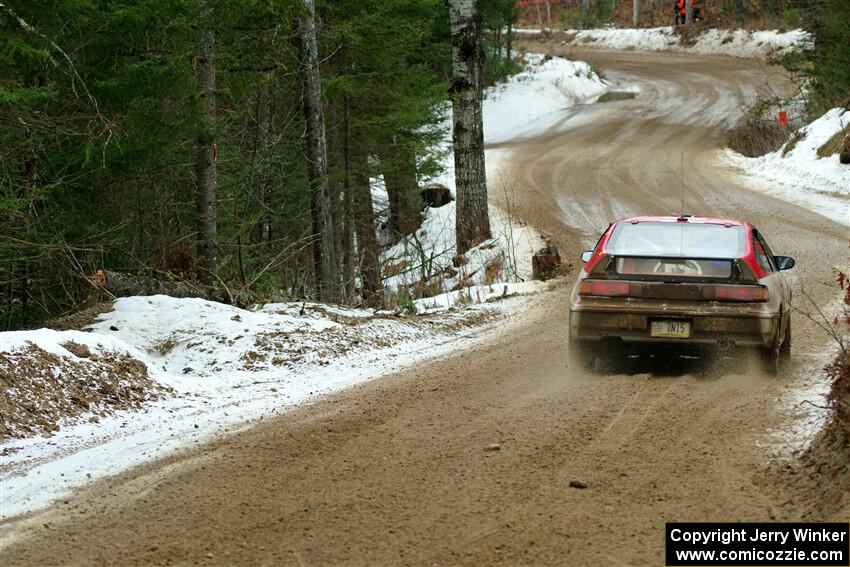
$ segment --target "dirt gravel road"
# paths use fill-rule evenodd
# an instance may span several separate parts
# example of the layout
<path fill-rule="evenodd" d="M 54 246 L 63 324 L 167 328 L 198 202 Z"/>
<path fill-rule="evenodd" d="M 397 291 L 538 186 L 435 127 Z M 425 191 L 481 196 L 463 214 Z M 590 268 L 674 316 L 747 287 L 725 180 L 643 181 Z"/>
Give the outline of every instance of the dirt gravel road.
<path fill-rule="evenodd" d="M 801 498 L 769 472 L 767 457 L 777 442 L 771 431 L 783 424 L 782 397 L 803 381 L 829 340 L 804 318 L 795 313 L 794 366 L 780 378 L 767 378 L 745 367 L 718 367 L 700 360 L 635 361 L 624 374 L 582 374 L 568 367 L 566 329 L 567 281 L 531 304 L 526 322 L 484 346 L 348 390 L 253 428 L 91 485 L 43 514 L 9 523 L 2 565 L 146 565 L 150 564 L 355 565 L 509 564 L 514 565 L 663 565 L 664 521 L 750 521 L 797 518 L 846 520 L 847 497 Z M 847 229 L 798 207 L 750 192 L 713 164 L 710 153 L 722 143 L 724 122 L 738 115 L 740 98 L 753 94 L 766 78 L 780 85 L 774 71 L 751 61 L 727 58 L 574 52 L 593 63 L 610 79 L 640 86 L 638 98 L 572 109 L 558 129 L 536 139 L 512 143 L 510 182 L 526 216 L 550 232 L 572 258 L 613 219 L 626 214 L 678 212 L 683 162 L 689 213 L 749 218 L 766 234 L 776 252 L 797 257 L 797 275 L 816 302 L 827 306 L 835 297 L 830 266 L 846 262 Z M 568 487 L 575 478 L 587 483 L 585 490 Z M 533 45 L 529 48 L 557 52 L 560 47 Z"/>

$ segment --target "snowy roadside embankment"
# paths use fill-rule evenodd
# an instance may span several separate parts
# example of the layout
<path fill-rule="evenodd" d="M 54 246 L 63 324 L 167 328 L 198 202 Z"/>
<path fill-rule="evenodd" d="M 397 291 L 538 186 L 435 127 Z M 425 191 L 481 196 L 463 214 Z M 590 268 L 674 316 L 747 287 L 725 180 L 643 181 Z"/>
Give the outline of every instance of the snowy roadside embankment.
<path fill-rule="evenodd" d="M 690 43 L 683 43 L 682 38 L 672 26 L 642 29 L 628 28 L 610 28 L 563 31 L 564 41 L 581 46 L 614 50 L 659 51 L 671 51 L 750 58 L 767 58 L 806 48 L 811 45 L 811 37 L 809 33 L 799 29 L 782 32 L 775 30 L 752 31 L 740 29 L 731 30 L 717 29 L 710 29 L 703 32 Z M 515 30 L 521 33 L 540 34 L 541 30 L 533 29 Z"/>
<path fill-rule="evenodd" d="M 485 144 L 496 144 L 514 139 L 542 134 L 556 122 L 567 108 L 594 100 L 607 90 L 607 84 L 596 74 L 588 63 L 581 61 L 573 61 L 558 57 L 546 57 L 540 54 L 527 54 L 524 70 L 520 73 L 512 76 L 504 83 L 486 89 L 483 112 Z"/>
<path fill-rule="evenodd" d="M 398 317 L 391 313 L 330 307 L 316 304 L 270 304 L 251 311 L 198 299 L 178 299 L 162 296 L 124 298 L 116 301 L 115 310 L 103 314 L 88 332 L 43 330 L 1 334 L 0 361 L 22 350 L 38 348 L 62 360 L 44 359 L 34 379 L 43 388 L 57 387 L 51 398 L 61 397 L 69 385 L 110 374 L 107 369 L 87 365 L 95 361 L 120 360 L 120 368 L 132 367 L 134 373 L 116 373 L 114 382 L 140 386 L 134 379 L 146 374 L 154 383 L 144 385 L 151 392 L 162 392 L 163 396 L 149 396 L 139 406 L 113 407 L 91 404 L 86 410 L 67 413 L 60 429 L 42 426 L 40 436 L 9 440 L 0 446 L 0 520 L 41 508 L 77 486 L 248 425 L 326 394 L 455 350 L 460 339 L 466 347 L 489 338 L 486 334 L 473 339 L 484 327 L 496 331 L 520 318 L 528 303 L 515 294 L 542 290 L 540 281 L 523 284 L 465 290 L 481 299 L 506 296 L 505 300 L 422 317 Z M 435 305 L 450 306 L 458 302 L 438 295 L 416 310 L 431 310 Z"/>
<path fill-rule="evenodd" d="M 382 254 L 382 264 L 388 269 L 384 287 L 391 293 L 426 288 L 428 294 L 445 293 L 441 299 L 422 299 L 422 304 L 450 306 L 452 301 L 474 301 L 489 294 L 469 290 L 457 293 L 471 286 L 492 286 L 500 290 L 504 282 L 526 282 L 532 278 L 532 255 L 546 244 L 537 232 L 519 220 L 514 211 L 512 189 L 505 179 L 508 174 L 502 167 L 505 149 L 491 148 L 485 150 L 490 203 L 491 239 L 482 243 L 458 259 L 455 238 L 455 203 L 426 210 L 420 229 L 401 240 Z M 564 116 L 564 111 L 578 104 L 593 102 L 608 90 L 609 85 L 598 76 L 587 63 L 529 53 L 525 58 L 525 69 L 502 84 L 487 88 L 483 107 L 485 145 L 495 145 L 514 139 L 537 136 L 557 126 Z M 445 150 L 444 173 L 432 180 L 446 187 L 455 196 L 454 166 L 451 153 Z M 387 201 L 382 179 L 374 179 L 372 185 L 379 204 Z M 451 132 L 451 112 L 449 108 L 444 124 L 445 131 Z M 451 139 L 445 139 L 442 149 L 448 150 Z"/>
<path fill-rule="evenodd" d="M 850 225 L 850 166 L 840 164 L 837 153 L 819 157 L 819 151 L 832 141 L 850 128 L 850 111 L 837 108 L 831 110 L 810 124 L 800 129 L 778 150 L 760 157 L 748 158 L 729 149 L 724 150 L 720 156 L 720 161 L 735 168 L 748 179 L 748 186 L 771 195 L 812 210 L 841 224 Z"/>

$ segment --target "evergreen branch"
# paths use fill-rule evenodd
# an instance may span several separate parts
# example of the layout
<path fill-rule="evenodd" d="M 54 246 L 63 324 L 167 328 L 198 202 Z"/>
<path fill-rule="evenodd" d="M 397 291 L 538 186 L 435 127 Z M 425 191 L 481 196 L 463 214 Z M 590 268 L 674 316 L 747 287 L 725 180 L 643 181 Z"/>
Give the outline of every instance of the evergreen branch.
<path fill-rule="evenodd" d="M 9 6 L 0 0 L 0 18 L 4 14 L 10 18 L 14 25 L 18 29 L 36 36 L 48 43 L 52 49 L 59 53 L 68 65 L 74 79 L 79 82 L 86 96 L 93 107 L 98 118 L 106 124 L 110 123 L 101 113 L 97 101 L 88 88 L 78 71 L 71 57 L 57 44 L 52 40 L 40 32 L 22 18 Z M 53 66 L 58 68 L 59 66 L 55 59 L 48 54 L 50 61 Z M 72 81 L 72 89 L 79 98 L 74 81 Z M 1 18 L 0 23 L 4 23 Z"/>

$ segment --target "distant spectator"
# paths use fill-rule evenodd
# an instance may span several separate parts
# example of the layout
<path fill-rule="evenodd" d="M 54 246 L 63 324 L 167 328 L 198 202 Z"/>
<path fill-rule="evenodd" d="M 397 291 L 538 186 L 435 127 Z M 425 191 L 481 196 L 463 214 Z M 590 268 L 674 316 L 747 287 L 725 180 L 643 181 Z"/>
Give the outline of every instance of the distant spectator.
<path fill-rule="evenodd" d="M 675 25 L 683 25 L 687 23 L 687 11 L 686 0 L 674 0 Z"/>

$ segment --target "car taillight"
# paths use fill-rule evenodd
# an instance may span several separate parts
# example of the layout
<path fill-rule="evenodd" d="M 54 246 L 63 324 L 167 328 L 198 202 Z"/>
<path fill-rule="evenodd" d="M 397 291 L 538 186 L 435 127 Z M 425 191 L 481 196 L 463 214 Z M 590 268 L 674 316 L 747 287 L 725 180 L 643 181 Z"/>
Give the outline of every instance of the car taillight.
<path fill-rule="evenodd" d="M 719 301 L 752 302 L 766 302 L 769 298 L 768 288 L 761 286 L 717 286 L 715 289 L 715 299 Z"/>
<path fill-rule="evenodd" d="M 630 283 L 627 281 L 615 281 L 593 280 L 586 279 L 580 284 L 579 291 L 579 295 L 588 296 L 598 296 L 615 297 L 628 296 L 630 291 Z"/>

